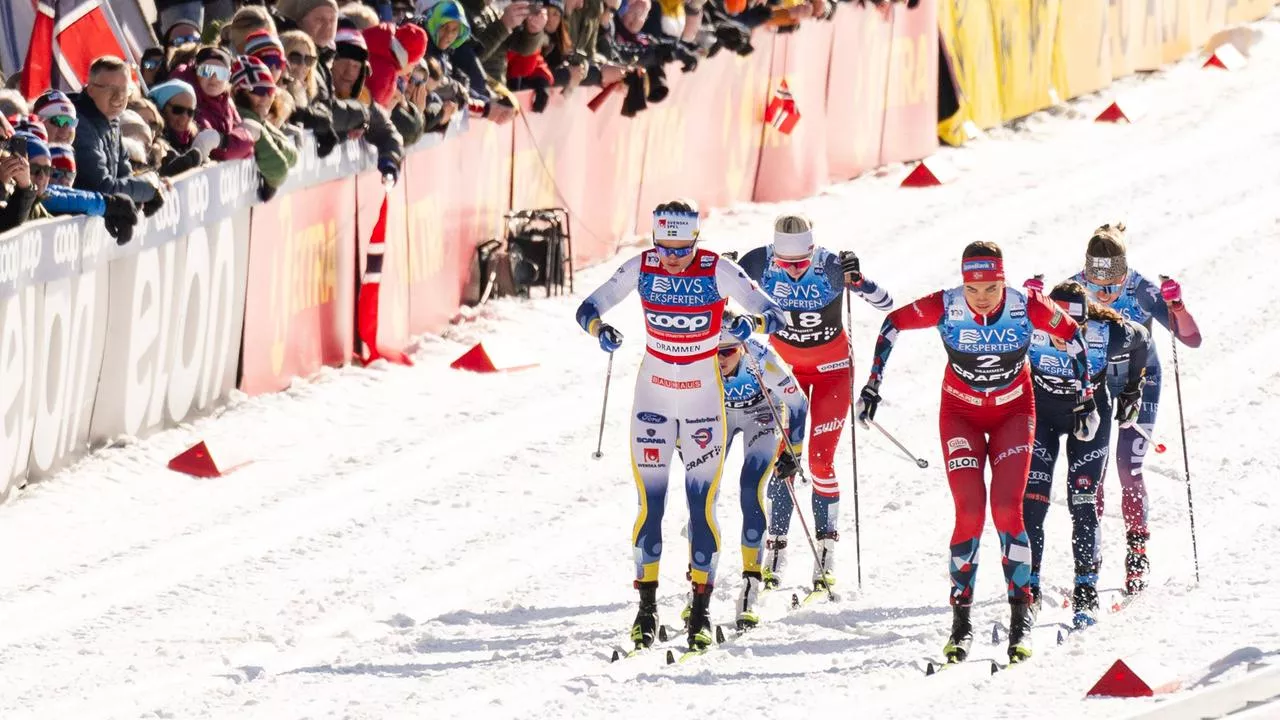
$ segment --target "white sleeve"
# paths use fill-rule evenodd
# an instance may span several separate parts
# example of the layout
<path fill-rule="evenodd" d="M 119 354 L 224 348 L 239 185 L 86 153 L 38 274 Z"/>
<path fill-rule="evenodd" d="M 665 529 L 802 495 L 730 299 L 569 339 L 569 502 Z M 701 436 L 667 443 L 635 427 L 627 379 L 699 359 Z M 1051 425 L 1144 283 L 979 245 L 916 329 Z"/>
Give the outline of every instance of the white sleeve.
<path fill-rule="evenodd" d="M 716 276 L 717 288 L 721 296 L 731 298 L 740 304 L 749 312 L 774 318 L 786 326 L 785 316 L 780 306 L 760 289 L 756 283 L 750 279 L 738 264 L 725 258 L 719 258 L 716 267 Z"/>
<path fill-rule="evenodd" d="M 598 314 L 602 315 L 625 299 L 629 294 L 638 288 L 640 269 L 643 255 L 637 255 L 623 263 L 613 275 L 590 295 L 585 302 L 591 303 Z"/>
<path fill-rule="evenodd" d="M 770 392 L 786 406 L 788 414 L 788 442 L 794 447 L 802 447 L 805 435 L 805 426 L 808 408 L 808 401 L 788 367 L 771 347 L 764 346 L 758 361 L 762 374 L 762 380 L 765 385 L 764 391 Z"/>

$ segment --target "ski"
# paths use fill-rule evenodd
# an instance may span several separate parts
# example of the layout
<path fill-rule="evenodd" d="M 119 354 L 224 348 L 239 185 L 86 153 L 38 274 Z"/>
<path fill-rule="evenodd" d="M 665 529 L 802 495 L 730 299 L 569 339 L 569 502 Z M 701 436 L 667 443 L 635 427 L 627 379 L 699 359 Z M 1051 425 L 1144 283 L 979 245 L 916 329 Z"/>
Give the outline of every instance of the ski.
<path fill-rule="evenodd" d="M 656 649 L 657 642 L 666 643 L 669 639 L 670 635 L 666 625 L 658 625 L 657 641 L 654 645 L 646 647 L 640 644 L 636 644 L 634 648 L 628 649 L 623 646 L 613 646 L 610 658 L 610 663 L 615 663 L 621 660 L 633 658 L 647 654 L 650 651 Z"/>
<path fill-rule="evenodd" d="M 725 634 L 722 625 L 715 625 L 715 642 L 700 649 L 689 649 L 677 656 L 673 649 L 668 649 L 666 653 L 666 663 L 669 665 L 683 663 L 695 657 L 704 655 L 712 649 L 724 644 L 729 641 Z M 731 639 L 735 640 L 744 635 L 746 631 L 736 632 L 737 634 Z"/>

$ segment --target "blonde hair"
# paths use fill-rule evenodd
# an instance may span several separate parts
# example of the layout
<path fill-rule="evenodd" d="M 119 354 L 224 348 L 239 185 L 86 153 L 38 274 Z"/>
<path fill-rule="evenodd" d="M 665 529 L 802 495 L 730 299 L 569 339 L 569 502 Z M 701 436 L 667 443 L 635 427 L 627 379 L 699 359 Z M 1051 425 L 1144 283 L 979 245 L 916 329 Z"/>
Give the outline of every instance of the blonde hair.
<path fill-rule="evenodd" d="M 341 8 L 340 17 L 351 21 L 355 26 L 357 30 L 362 31 L 368 28 L 379 24 L 379 18 L 376 12 L 373 8 L 363 4 L 351 3 Z"/>
<path fill-rule="evenodd" d="M 250 33 L 261 30 L 268 30 L 272 35 L 276 35 L 276 29 L 274 21 L 264 7 L 256 5 L 245 5 L 236 11 L 225 29 L 233 54 L 240 55 L 244 53 L 246 39 Z"/>
<path fill-rule="evenodd" d="M 780 215 L 775 222 L 775 233 L 796 234 L 808 232 L 812 232 L 813 228 L 813 223 L 807 216 L 801 215 Z"/>
<path fill-rule="evenodd" d="M 1115 224 L 1104 224 L 1095 230 L 1088 243 L 1086 253 L 1089 256 L 1105 258 L 1120 257 L 1126 255 L 1125 233 L 1126 227 L 1121 221 Z"/>
<path fill-rule="evenodd" d="M 313 39 L 302 30 L 290 30 L 280 34 L 280 40 L 285 50 L 286 60 L 289 53 L 296 52 L 311 56 L 317 56 L 317 48 Z M 305 94 L 302 104 L 309 102 L 316 96 L 318 89 L 315 66 L 313 65 L 307 69 L 305 78 L 294 78 L 295 83 L 301 83 L 301 88 Z M 294 72 L 291 67 L 290 76 Z"/>

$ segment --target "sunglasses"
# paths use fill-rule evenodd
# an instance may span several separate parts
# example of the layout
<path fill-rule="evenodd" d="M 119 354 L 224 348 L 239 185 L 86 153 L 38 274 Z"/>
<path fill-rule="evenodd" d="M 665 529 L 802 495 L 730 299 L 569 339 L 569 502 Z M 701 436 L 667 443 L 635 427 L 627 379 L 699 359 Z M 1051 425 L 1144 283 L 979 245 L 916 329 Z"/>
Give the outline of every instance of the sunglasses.
<path fill-rule="evenodd" d="M 160 67 L 162 60 L 159 58 L 151 58 L 142 61 L 142 68 L 145 70 L 154 70 Z"/>
<path fill-rule="evenodd" d="M 54 170 L 52 166 L 31 164 L 29 167 L 29 173 L 33 178 L 44 177 L 51 177 Z"/>
<path fill-rule="evenodd" d="M 680 258 L 687 257 L 695 251 L 697 245 L 691 245 L 687 247 L 675 248 L 659 245 L 655 243 L 655 248 L 660 256 L 667 258 Z"/>
<path fill-rule="evenodd" d="M 283 69 L 285 65 L 285 61 L 279 54 L 273 52 L 256 56 L 270 69 L 273 70 L 279 70 Z"/>
<path fill-rule="evenodd" d="M 808 269 L 812 264 L 812 259 L 808 258 L 797 260 L 786 260 L 776 257 L 773 260 L 775 265 L 784 270 L 790 270 L 803 271 Z"/>
<path fill-rule="evenodd" d="M 726 347 L 722 347 L 718 349 L 718 355 L 721 357 L 729 357 L 735 354 L 739 351 L 739 346 L 728 346 Z"/>
<path fill-rule="evenodd" d="M 189 34 L 172 38 L 170 41 L 170 46 L 175 47 L 191 43 L 197 43 L 201 40 L 199 36 L 195 34 Z"/>
<path fill-rule="evenodd" d="M 311 67 L 317 62 L 318 58 L 317 56 L 306 55 L 298 52 L 292 52 L 288 53 L 288 62 L 295 65 L 304 65 L 307 67 Z"/>
<path fill-rule="evenodd" d="M 1094 294 L 1115 294 L 1119 292 L 1122 286 L 1120 283 L 1112 284 L 1098 284 L 1086 280 L 1085 285 L 1088 290 Z"/>
<path fill-rule="evenodd" d="M 170 104 L 165 107 L 165 110 L 175 115 L 180 116 L 194 115 L 195 109 L 194 107 L 189 107 Z"/>
<path fill-rule="evenodd" d="M 200 65 L 197 69 L 197 73 L 198 77 L 206 79 L 216 78 L 225 82 L 229 80 L 230 76 L 230 69 L 222 65 L 206 63 Z"/>
<path fill-rule="evenodd" d="M 59 185 L 70 186 L 74 183 L 74 179 L 76 175 L 75 171 L 53 168 L 51 175 L 51 183 Z"/>
<path fill-rule="evenodd" d="M 44 119 L 46 123 L 62 129 L 69 129 L 77 127 L 78 123 L 78 118 L 67 115 L 57 115 Z"/>

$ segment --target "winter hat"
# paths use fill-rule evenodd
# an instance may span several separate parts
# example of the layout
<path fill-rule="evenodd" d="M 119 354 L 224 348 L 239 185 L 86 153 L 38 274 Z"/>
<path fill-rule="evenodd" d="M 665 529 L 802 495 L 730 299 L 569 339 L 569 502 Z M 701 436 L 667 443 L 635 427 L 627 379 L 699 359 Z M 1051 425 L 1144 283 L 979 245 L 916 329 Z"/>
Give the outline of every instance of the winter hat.
<path fill-rule="evenodd" d="M 361 63 L 367 62 L 369 55 L 368 46 L 362 33 L 350 27 L 340 27 L 337 31 L 335 40 L 336 48 L 335 58 L 342 58 L 354 60 Z"/>
<path fill-rule="evenodd" d="M 120 116 L 119 121 L 122 136 L 133 138 L 141 142 L 149 144 L 152 140 L 151 128 L 143 118 L 134 110 L 126 109 Z"/>
<path fill-rule="evenodd" d="M 565 14 L 564 0 L 547 0 L 545 4 L 556 9 L 563 15 Z"/>
<path fill-rule="evenodd" d="M 278 37 L 265 30 L 260 30 L 252 32 L 246 37 L 244 45 L 244 55 L 262 58 L 264 55 L 277 54 L 282 62 L 285 56 L 284 48 Z"/>
<path fill-rule="evenodd" d="M 414 65 L 426 55 L 428 40 L 426 32 L 421 28 L 412 24 L 405 24 L 396 28 L 390 42 L 391 52 L 396 59 L 401 70 L 405 69 Z"/>
<path fill-rule="evenodd" d="M 1083 324 L 1087 320 L 1088 310 L 1088 298 L 1084 288 L 1077 283 L 1066 283 L 1053 289 L 1049 294 L 1049 298 L 1055 301 L 1074 320 L 1079 324 Z"/>
<path fill-rule="evenodd" d="M 15 132 L 22 133 L 26 133 L 38 138 L 46 143 L 48 142 L 48 136 L 47 131 L 43 123 L 38 117 L 31 115 L 31 116 L 15 118 L 12 124 Z"/>
<path fill-rule="evenodd" d="M 337 0 L 279 0 L 276 5 L 276 10 L 279 15 L 299 24 L 308 14 L 318 7 L 331 7 L 336 14 L 339 10 Z"/>
<path fill-rule="evenodd" d="M 34 159 L 42 157 L 46 158 L 50 157 L 50 151 L 46 139 L 42 139 L 28 132 L 20 131 L 16 131 L 13 137 L 21 137 L 26 140 L 27 148 L 27 155 L 28 159 Z"/>
<path fill-rule="evenodd" d="M 269 69 L 261 59 L 252 56 L 242 55 L 235 62 L 232 68 L 231 80 L 235 89 L 250 92 L 258 88 L 275 88 L 275 84 Z"/>
<path fill-rule="evenodd" d="M 78 117 L 75 108 L 66 94 L 56 89 L 48 89 L 37 98 L 32 105 L 32 112 L 42 120 L 52 117 L 62 115 L 69 116 L 73 118 Z"/>
<path fill-rule="evenodd" d="M 233 58 L 230 52 L 225 48 L 218 46 L 207 46 L 200 49 L 195 58 L 195 64 L 198 65 L 210 61 L 220 62 L 230 68 L 233 62 Z"/>
<path fill-rule="evenodd" d="M 56 169 L 72 173 L 76 172 L 76 165 L 74 151 L 73 147 L 69 145 L 60 143 L 58 144 L 51 144 L 48 146 L 51 158 L 51 164 Z"/>
<path fill-rule="evenodd" d="M 148 96 L 156 105 L 158 109 L 163 110 L 170 101 L 177 96 L 185 94 L 191 98 L 194 107 L 197 96 L 193 87 L 185 81 L 174 79 L 156 85 L 151 88 Z"/>
<path fill-rule="evenodd" d="M 458 22 L 460 27 L 458 35 L 449 48 L 440 49 L 451 50 L 458 48 L 470 38 L 471 31 L 466 15 L 461 6 L 456 0 L 443 0 L 431 7 L 427 16 L 427 29 L 430 35 L 432 43 L 439 47 L 438 39 L 440 28 L 447 22 Z"/>
<path fill-rule="evenodd" d="M 1096 229 L 1090 239 L 1087 247 L 1085 269 L 1087 274 L 1102 281 L 1114 281 L 1118 282 L 1127 276 L 1128 271 L 1126 255 L 1125 226 L 1122 222 L 1114 225 L 1105 224 Z"/>
<path fill-rule="evenodd" d="M 195 30 L 193 34 L 200 35 L 204 25 L 204 4 L 199 0 L 189 0 L 168 6 L 160 11 L 161 40 L 166 41 L 172 29 L 179 25 L 191 25 Z"/>

